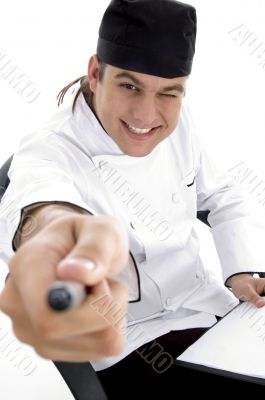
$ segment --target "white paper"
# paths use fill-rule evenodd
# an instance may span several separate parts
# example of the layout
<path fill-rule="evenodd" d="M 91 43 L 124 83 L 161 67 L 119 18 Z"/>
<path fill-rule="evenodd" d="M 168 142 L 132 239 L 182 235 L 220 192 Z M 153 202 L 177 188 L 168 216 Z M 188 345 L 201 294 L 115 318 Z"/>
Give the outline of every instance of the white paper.
<path fill-rule="evenodd" d="M 265 306 L 259 309 L 247 302 L 243 302 L 228 314 L 177 358 L 179 360 L 224 370 L 236 373 L 265 379 Z"/>

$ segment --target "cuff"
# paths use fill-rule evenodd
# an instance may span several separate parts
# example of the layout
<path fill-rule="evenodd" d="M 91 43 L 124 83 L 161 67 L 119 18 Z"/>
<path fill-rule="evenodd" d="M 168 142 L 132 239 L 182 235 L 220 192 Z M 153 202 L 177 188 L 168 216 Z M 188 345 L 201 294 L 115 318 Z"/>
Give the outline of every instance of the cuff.
<path fill-rule="evenodd" d="M 73 206 L 76 208 L 78 208 L 86 213 L 93 215 L 93 213 L 89 211 L 85 208 L 78 205 L 74 203 L 63 201 L 43 201 L 39 202 L 36 202 L 26 206 L 25 207 L 21 209 L 20 218 L 19 222 L 13 237 L 12 242 L 12 248 L 14 252 L 18 249 L 20 243 L 21 235 L 21 229 L 27 215 L 30 211 L 34 209 L 43 205 L 57 204 L 60 205 Z"/>
<path fill-rule="evenodd" d="M 259 274 L 259 275 L 263 274 L 259 272 L 247 271 L 249 272 L 244 271 L 243 272 L 239 272 L 231 275 L 227 278 L 225 282 L 225 286 L 230 289 L 231 289 L 231 285 L 230 287 L 227 283 L 231 277 L 232 278 L 234 276 L 238 275 L 247 274 L 253 276 L 255 274 Z"/>

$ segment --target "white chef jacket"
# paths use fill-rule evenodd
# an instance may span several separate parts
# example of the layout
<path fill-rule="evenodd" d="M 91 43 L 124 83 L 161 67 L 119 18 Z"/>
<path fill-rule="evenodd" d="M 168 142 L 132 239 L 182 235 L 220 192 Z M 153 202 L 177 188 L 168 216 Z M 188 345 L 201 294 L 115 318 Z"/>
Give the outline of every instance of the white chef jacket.
<path fill-rule="evenodd" d="M 172 330 L 211 326 L 216 321 L 215 315 L 222 316 L 238 302 L 227 287 L 206 270 L 199 256 L 199 241 L 193 226 L 198 210 L 211 210 L 208 219 L 221 263 L 224 283 L 231 275 L 241 272 L 265 272 L 264 236 L 265 232 L 265 222 L 263 213 L 249 196 L 236 185 L 232 178 L 217 171 L 209 160 L 196 135 L 185 105 L 183 105 L 179 123 L 174 132 L 145 157 L 132 157 L 124 154 L 102 127 L 81 94 L 77 101 L 75 113 L 71 112 L 71 105 L 62 109 L 41 129 L 23 138 L 13 160 L 9 175 L 11 182 L 3 198 L 0 208 L 0 257 L 7 262 L 14 252 L 11 243 L 16 247 L 16 234 L 25 209 L 46 202 L 67 202 L 83 208 L 95 215 L 112 215 L 121 222 L 128 234 L 130 249 L 136 262 L 140 279 L 141 301 L 128 304 L 128 325 L 125 350 L 121 355 L 91 362 L 95 369 L 100 370 L 109 367 L 145 343 Z"/>

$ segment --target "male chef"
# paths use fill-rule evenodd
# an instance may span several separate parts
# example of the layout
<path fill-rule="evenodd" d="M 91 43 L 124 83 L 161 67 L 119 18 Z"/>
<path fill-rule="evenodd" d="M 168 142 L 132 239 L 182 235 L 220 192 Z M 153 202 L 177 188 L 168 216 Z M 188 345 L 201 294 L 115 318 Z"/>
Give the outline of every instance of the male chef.
<path fill-rule="evenodd" d="M 120 382 L 127 387 L 129 393 L 155 395 L 158 385 L 175 385 L 174 375 L 182 382 L 182 372 L 174 370 L 173 360 L 180 353 L 236 304 L 236 298 L 249 301 L 261 308 L 265 303 L 263 296 L 265 280 L 252 274 L 265 272 L 265 255 L 263 241 L 265 230 L 264 216 L 257 212 L 252 202 L 229 177 L 218 172 L 209 159 L 194 130 L 184 99 L 195 50 L 196 14 L 194 7 L 172 0 L 112 0 L 105 12 L 100 27 L 96 53 L 89 60 L 87 75 L 73 82 L 79 86 L 72 104 L 63 108 L 41 129 L 25 137 L 14 157 L 9 174 L 10 184 L 1 203 L 1 255 L 9 263 L 10 275 L 0 299 L 0 307 L 12 320 L 14 332 L 20 340 L 33 346 L 40 355 L 51 360 L 91 362 L 110 398 L 123 398 Z M 222 266 L 223 283 L 206 271 L 199 255 L 199 241 L 193 225 L 198 211 L 209 211 L 208 220 Z M 88 295 L 79 305 L 65 312 L 56 312 L 47 305 L 47 292 L 56 280 L 80 282 L 87 287 Z M 71 83 L 59 95 L 60 104 Z"/>

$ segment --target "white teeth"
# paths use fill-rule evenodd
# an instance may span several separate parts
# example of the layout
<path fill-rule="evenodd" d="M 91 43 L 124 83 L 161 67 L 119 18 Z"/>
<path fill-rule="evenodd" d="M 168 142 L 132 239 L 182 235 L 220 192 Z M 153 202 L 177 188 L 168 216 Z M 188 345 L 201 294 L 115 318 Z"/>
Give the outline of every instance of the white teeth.
<path fill-rule="evenodd" d="M 141 135 L 143 135 L 149 133 L 152 129 L 153 128 L 147 129 L 142 129 L 131 126 L 127 124 L 126 123 L 127 128 L 134 133 Z"/>

